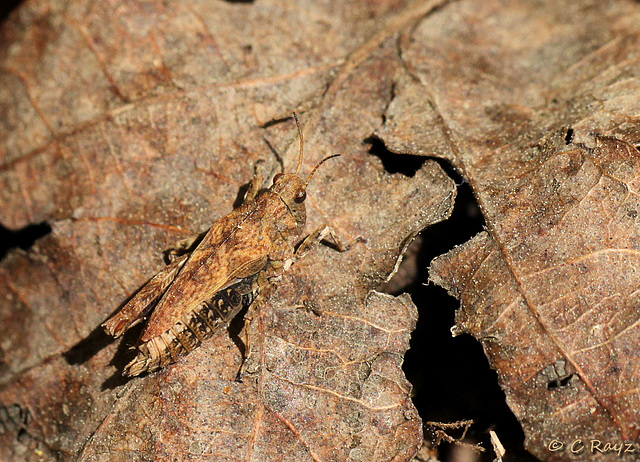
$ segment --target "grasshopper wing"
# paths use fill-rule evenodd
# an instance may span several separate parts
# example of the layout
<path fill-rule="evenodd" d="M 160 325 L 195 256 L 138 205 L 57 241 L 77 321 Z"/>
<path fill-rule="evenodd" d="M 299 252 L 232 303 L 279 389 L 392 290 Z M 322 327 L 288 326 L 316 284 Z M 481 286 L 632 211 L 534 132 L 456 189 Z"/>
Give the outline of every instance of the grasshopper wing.
<path fill-rule="evenodd" d="M 149 323 L 142 336 L 141 342 L 145 342 L 162 334 L 205 300 L 209 299 L 221 290 L 239 280 L 251 276 L 259 271 L 266 265 L 271 246 L 276 237 L 277 230 L 272 227 L 264 226 L 266 210 L 254 201 L 238 208 L 215 223 L 195 250 L 191 253 L 174 280 L 162 297 L 152 314 Z"/>
<path fill-rule="evenodd" d="M 143 320 L 145 315 L 161 298 L 187 260 L 188 255 L 183 255 L 161 270 L 140 289 L 123 308 L 102 325 L 108 334 L 117 338 L 134 325 Z"/>

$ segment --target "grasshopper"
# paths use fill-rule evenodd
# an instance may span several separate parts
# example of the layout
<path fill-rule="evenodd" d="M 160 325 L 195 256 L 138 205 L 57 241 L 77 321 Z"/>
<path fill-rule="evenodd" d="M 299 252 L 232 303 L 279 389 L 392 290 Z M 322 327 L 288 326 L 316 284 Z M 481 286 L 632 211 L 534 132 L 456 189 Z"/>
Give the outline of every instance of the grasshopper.
<path fill-rule="evenodd" d="M 326 157 L 315 166 L 304 182 L 298 175 L 302 166 L 304 139 L 297 115 L 293 113 L 298 131 L 300 147 L 298 163 L 294 173 L 279 173 L 275 175 L 272 186 L 260 193 L 263 177 L 256 173 L 245 196 L 243 204 L 216 222 L 205 234 L 179 242 L 173 253 L 175 259 L 152 278 L 137 292 L 125 306 L 102 325 L 108 334 L 117 338 L 152 312 L 148 323 L 139 341 L 137 355 L 125 368 L 123 375 L 133 376 L 153 371 L 175 362 L 195 349 L 221 327 L 227 324 L 244 308 L 255 310 L 266 300 L 275 281 L 298 258 L 308 251 L 312 245 L 327 237 L 331 238 L 340 252 L 351 247 L 342 245 L 330 227 L 324 226 L 308 236 L 296 250 L 295 246 L 300 239 L 306 222 L 305 198 L 307 186 L 320 165 L 339 154 Z"/>

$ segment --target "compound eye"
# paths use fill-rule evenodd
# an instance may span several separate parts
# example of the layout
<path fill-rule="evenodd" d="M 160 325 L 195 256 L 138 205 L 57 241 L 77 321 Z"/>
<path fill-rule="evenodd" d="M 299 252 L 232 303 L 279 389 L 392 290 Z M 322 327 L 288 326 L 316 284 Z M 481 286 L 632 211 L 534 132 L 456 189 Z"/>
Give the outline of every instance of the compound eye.
<path fill-rule="evenodd" d="M 306 197 L 306 192 L 305 190 L 301 188 L 296 193 L 294 197 L 294 201 L 299 204 L 305 201 Z"/>
<path fill-rule="evenodd" d="M 284 175 L 281 173 L 279 173 L 274 176 L 273 181 L 274 184 L 278 182 Z"/>

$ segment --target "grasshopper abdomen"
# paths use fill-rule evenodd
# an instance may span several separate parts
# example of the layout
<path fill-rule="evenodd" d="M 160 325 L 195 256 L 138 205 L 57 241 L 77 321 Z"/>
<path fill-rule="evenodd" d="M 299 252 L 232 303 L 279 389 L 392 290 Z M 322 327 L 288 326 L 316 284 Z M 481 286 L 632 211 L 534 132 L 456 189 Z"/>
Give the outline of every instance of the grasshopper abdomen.
<path fill-rule="evenodd" d="M 138 346 L 138 354 L 125 368 L 125 375 L 135 376 L 145 372 L 152 372 L 175 362 L 187 355 L 200 346 L 202 342 L 210 338 L 222 327 L 228 325 L 239 312 L 249 307 L 260 291 L 259 278 L 255 275 L 219 292 L 212 298 L 204 301 L 161 335 L 154 338 Z"/>

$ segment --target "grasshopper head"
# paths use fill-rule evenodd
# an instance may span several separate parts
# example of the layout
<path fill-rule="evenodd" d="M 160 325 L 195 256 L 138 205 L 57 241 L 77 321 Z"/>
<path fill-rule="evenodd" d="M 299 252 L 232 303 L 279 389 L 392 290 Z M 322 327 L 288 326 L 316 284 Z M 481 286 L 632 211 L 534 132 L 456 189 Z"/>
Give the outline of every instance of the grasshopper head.
<path fill-rule="evenodd" d="M 299 226 L 303 226 L 306 221 L 306 211 L 304 203 L 306 196 L 306 183 L 301 180 L 296 173 L 280 173 L 275 176 L 273 186 L 269 189 L 279 196 L 295 219 Z"/>
<path fill-rule="evenodd" d="M 280 173 L 275 175 L 272 186 L 270 190 L 279 195 L 281 199 L 295 219 L 299 227 L 305 226 L 306 218 L 306 211 L 304 203 L 307 196 L 306 189 L 312 177 L 318 168 L 326 161 L 331 158 L 339 156 L 339 154 L 332 155 L 321 160 L 313 169 L 305 182 L 298 175 L 302 165 L 303 153 L 303 137 L 301 127 L 297 116 L 294 111 L 293 115 L 297 126 L 300 142 L 299 160 L 295 173 Z"/>

